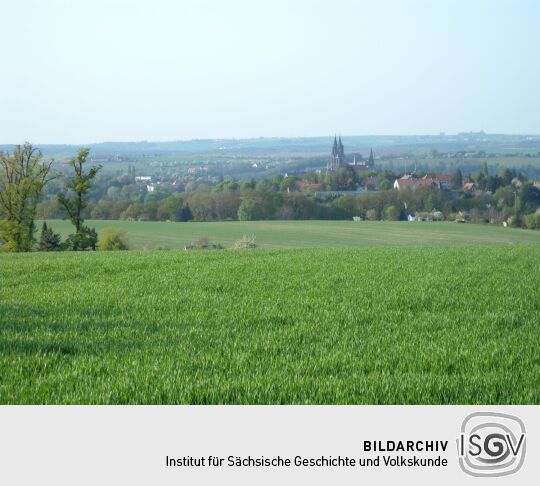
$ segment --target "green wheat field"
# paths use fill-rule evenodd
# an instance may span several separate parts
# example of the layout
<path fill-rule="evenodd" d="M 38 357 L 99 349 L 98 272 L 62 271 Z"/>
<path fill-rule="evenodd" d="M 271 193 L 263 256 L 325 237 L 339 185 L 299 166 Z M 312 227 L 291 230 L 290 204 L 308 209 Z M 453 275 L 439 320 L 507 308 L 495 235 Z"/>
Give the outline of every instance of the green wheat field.
<path fill-rule="evenodd" d="M 0 254 L 0 404 L 540 404 L 540 233 L 483 226 L 433 223 L 245 223 L 132 223 L 100 222 L 101 227 L 126 225 L 129 239 L 142 247 L 147 240 L 177 248 L 199 235 L 228 244 L 243 234 L 255 234 L 263 246 L 284 247 L 249 250 L 160 251 Z M 308 245 L 314 248 L 283 248 Z"/>

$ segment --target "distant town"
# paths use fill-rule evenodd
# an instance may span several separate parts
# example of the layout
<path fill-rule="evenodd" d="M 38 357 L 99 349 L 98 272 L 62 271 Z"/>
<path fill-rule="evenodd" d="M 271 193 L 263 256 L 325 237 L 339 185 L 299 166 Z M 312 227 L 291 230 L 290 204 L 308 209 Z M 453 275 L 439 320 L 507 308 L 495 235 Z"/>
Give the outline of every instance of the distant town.
<path fill-rule="evenodd" d="M 352 150 L 348 150 L 345 137 L 338 135 L 327 139 L 326 154 L 285 155 L 292 146 L 301 147 L 303 142 L 287 140 L 282 151 L 248 154 L 238 152 L 226 157 L 212 153 L 190 154 L 174 164 L 164 152 L 157 158 L 124 153 L 108 158 L 89 152 L 89 164 L 99 168 L 84 213 L 84 218 L 148 221 L 205 221 L 299 219 L 328 219 L 432 221 L 441 220 L 495 224 L 531 228 L 540 228 L 540 140 L 533 137 L 509 138 L 477 134 L 450 142 L 445 134 L 437 138 L 445 142 L 438 145 L 428 144 L 397 146 L 378 141 L 379 146 L 356 150 L 358 140 L 353 139 Z M 46 220 L 66 217 L 57 195 L 64 190 L 59 177 L 47 185 L 37 206 L 37 217 Z M 60 157 L 53 162 L 53 168 L 61 174 L 69 167 L 69 157 Z M 473 147 L 468 145 L 474 137 Z"/>

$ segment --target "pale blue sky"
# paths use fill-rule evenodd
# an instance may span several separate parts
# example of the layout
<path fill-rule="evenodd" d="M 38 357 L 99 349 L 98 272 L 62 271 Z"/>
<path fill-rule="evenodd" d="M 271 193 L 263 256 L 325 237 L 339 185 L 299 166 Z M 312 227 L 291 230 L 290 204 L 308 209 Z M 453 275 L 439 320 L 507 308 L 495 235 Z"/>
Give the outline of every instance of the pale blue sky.
<path fill-rule="evenodd" d="M 87 143 L 105 141 L 324 135 L 340 132 L 346 135 L 431 133 L 485 130 L 500 133 L 540 133 L 540 0 L 325 1 L 145 0 L 0 0 L 2 39 L 0 45 L 0 143 L 16 143 L 28 140 L 38 143 Z"/>

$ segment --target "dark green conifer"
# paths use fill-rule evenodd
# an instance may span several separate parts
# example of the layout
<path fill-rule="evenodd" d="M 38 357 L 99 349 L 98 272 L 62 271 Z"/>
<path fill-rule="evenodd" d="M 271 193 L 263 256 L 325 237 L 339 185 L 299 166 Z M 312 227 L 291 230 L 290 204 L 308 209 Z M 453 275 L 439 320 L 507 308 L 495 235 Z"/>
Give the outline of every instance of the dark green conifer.
<path fill-rule="evenodd" d="M 61 239 L 60 235 L 53 232 L 52 228 L 48 226 L 45 221 L 43 224 L 39 242 L 39 251 L 58 251 L 61 246 Z"/>

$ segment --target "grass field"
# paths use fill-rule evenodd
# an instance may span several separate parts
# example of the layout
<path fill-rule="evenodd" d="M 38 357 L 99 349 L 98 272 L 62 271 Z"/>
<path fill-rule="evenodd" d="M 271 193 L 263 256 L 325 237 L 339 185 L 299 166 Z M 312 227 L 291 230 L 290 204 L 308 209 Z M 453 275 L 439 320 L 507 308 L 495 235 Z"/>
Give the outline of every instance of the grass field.
<path fill-rule="evenodd" d="M 205 236 L 228 247 L 244 235 L 255 235 L 257 244 L 262 247 L 271 248 L 312 247 L 339 247 L 445 245 L 508 244 L 540 244 L 540 231 L 505 228 L 493 225 L 459 224 L 448 222 L 427 223 L 393 222 L 314 221 L 285 221 L 182 223 L 116 221 L 90 221 L 86 223 L 99 231 L 107 227 L 121 228 L 127 233 L 132 249 L 150 249 L 158 247 L 181 248 L 186 244 Z M 64 237 L 74 230 L 68 221 L 51 221 L 54 230 L 61 233 Z"/>
<path fill-rule="evenodd" d="M 435 404 L 540 404 L 540 248 L 536 246 L 477 246 L 454 247 L 315 249 L 265 249 L 244 251 L 75 253 L 0 255 L 0 403 L 204 403 Z M 425 226 L 412 225 L 396 244 L 402 244 L 405 237 L 413 245 Z M 478 243 L 491 232 L 503 238 L 515 233 L 479 226 Z M 447 230 L 464 231 L 465 226 L 431 225 L 441 231 L 438 244 Z M 351 233 L 376 226 L 349 225 Z M 310 243 L 327 238 L 320 229 Z M 273 225 L 253 225 L 267 230 L 269 239 Z M 192 225 L 161 225 L 165 228 L 188 228 Z M 342 241 L 334 234 L 328 237 L 337 244 Z M 351 241 L 366 242 L 355 233 Z M 220 233 L 205 232 L 218 240 Z M 302 240 L 288 239 L 288 245 Z"/>

